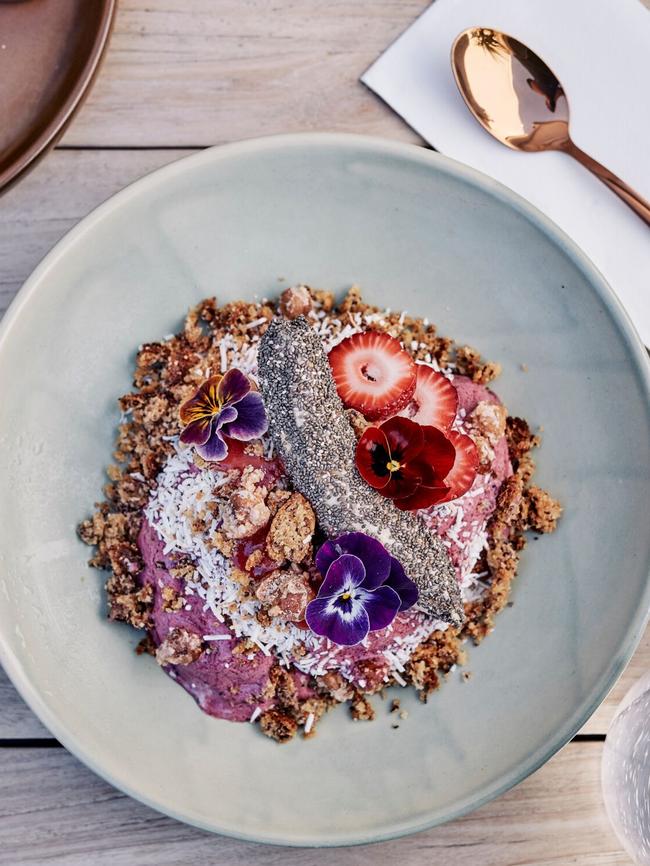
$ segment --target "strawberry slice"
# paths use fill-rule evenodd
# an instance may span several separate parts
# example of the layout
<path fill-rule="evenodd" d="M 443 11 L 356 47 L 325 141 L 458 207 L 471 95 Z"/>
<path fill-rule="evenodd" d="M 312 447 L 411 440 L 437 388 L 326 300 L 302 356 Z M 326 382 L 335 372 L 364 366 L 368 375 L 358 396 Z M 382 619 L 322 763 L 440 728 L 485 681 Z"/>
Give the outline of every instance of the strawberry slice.
<path fill-rule="evenodd" d="M 398 340 L 385 333 L 369 331 L 359 333 L 345 339 L 331 350 L 328 357 L 337 390 L 345 406 L 357 410 L 369 420 L 376 420 L 394 415 L 406 406 L 414 392 L 416 381 L 416 366 L 414 360 L 402 347 Z"/>
<path fill-rule="evenodd" d="M 477 449 L 472 439 L 466 435 L 455 431 L 451 431 L 445 434 L 456 450 L 455 462 L 444 480 L 445 485 L 450 486 L 450 491 L 441 502 L 446 502 L 460 497 L 470 489 L 476 476 L 479 462 Z"/>
<path fill-rule="evenodd" d="M 415 389 L 412 399 L 399 414 L 425 426 L 433 426 L 445 432 L 449 430 L 456 416 L 458 405 L 458 395 L 455 387 L 444 375 L 423 364 L 418 364 L 417 368 Z"/>

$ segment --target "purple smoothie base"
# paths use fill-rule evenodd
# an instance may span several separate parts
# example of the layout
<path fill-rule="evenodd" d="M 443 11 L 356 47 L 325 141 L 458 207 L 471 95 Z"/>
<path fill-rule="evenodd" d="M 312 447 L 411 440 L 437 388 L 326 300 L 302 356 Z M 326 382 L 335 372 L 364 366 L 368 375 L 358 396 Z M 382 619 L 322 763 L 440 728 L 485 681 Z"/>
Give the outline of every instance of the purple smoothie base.
<path fill-rule="evenodd" d="M 205 652 L 195 661 L 187 665 L 170 665 L 163 669 L 190 694 L 207 714 L 232 721 L 248 721 L 257 706 L 263 712 L 274 707 L 274 700 L 264 697 L 275 658 L 259 652 L 252 654 L 232 654 L 238 640 L 233 635 L 232 640 L 211 641 Z M 194 595 L 185 596 L 185 606 L 176 612 L 163 609 L 162 589 L 169 586 L 182 595 L 184 590 L 183 581 L 170 574 L 174 566 L 173 557 L 164 554 L 164 545 L 151 525 L 144 519 L 138 541 L 145 565 L 139 577 L 142 585 L 151 585 L 155 591 L 152 612 L 152 638 L 158 646 L 173 628 L 181 628 L 200 635 L 231 635 L 228 626 L 219 622 L 209 610 L 203 611 L 203 601 Z M 388 672 L 388 663 L 383 653 L 396 636 L 407 636 L 421 625 L 426 616 L 418 611 L 412 610 L 398 615 L 389 629 L 370 633 L 366 646 L 334 647 L 336 662 L 347 665 L 355 681 L 362 679 L 368 691 L 380 685 Z M 504 479 L 512 473 L 505 437 L 497 444 L 489 482 L 482 476 L 485 492 L 466 508 L 460 530 L 471 531 L 472 520 L 483 520 L 494 511 L 498 492 Z M 469 413 L 482 401 L 499 402 L 497 397 L 484 386 L 474 384 L 464 377 L 454 377 L 454 384 L 459 394 L 459 408 Z M 453 517 L 439 517 L 433 512 L 423 517 L 429 527 L 444 537 L 454 521 Z M 294 669 L 292 673 L 300 700 L 314 695 L 309 686 L 309 676 Z M 461 557 L 459 548 L 452 544 L 449 550 L 454 565 L 459 567 Z"/>

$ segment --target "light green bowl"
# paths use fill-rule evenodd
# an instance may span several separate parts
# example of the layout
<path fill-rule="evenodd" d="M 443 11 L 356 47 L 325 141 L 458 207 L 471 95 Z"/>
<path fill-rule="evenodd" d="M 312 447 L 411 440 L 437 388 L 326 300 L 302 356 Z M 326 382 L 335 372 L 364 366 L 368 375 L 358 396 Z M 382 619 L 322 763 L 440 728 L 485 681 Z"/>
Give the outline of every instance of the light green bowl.
<path fill-rule="evenodd" d="M 307 135 L 266 139 L 209 150 L 156 172 L 117 195 L 78 225 L 35 270 L 4 320 L 0 342 L 0 599 L 0 657 L 14 683 L 40 718 L 73 753 L 120 789 L 166 813 L 204 828 L 248 839 L 296 845 L 335 845 L 381 840 L 429 827 L 469 811 L 522 780 L 569 739 L 602 700 L 632 653 L 644 626 L 649 601 L 650 427 L 648 361 L 627 317 L 594 267 L 556 227 L 508 190 L 469 169 L 422 149 L 353 136 Z M 135 632 L 105 621 L 100 575 L 84 566 L 89 552 L 75 537 L 75 526 L 99 496 L 118 418 L 115 399 L 129 389 L 135 347 L 178 329 L 185 308 L 213 292 L 221 301 L 273 294 L 294 280 L 341 290 L 357 280 L 371 301 L 430 317 L 444 334 L 474 345 L 505 368 L 496 388 L 512 412 L 544 427 L 537 480 L 561 499 L 566 510 L 557 534 L 528 544 L 513 594 L 514 606 L 500 615 L 495 633 L 470 654 L 471 683 L 455 674 L 424 707 L 406 690 L 399 696 L 411 715 L 394 731 L 386 704 L 376 699 L 377 721 L 353 724 L 341 708 L 323 721 L 314 740 L 280 747 L 249 727 L 211 719 L 149 659 L 134 655 Z"/>

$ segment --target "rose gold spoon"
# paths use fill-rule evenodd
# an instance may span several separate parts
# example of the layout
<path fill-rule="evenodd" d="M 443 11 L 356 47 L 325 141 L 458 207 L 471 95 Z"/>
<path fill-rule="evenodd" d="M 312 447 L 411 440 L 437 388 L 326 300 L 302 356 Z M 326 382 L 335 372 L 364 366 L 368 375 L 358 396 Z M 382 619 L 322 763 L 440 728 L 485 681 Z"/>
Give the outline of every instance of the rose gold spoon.
<path fill-rule="evenodd" d="M 650 226 L 650 204 L 619 178 L 575 145 L 569 135 L 569 109 L 566 96 L 558 79 L 540 58 L 524 45 L 512 37 L 495 30 L 484 28 L 472 28 L 462 32 L 454 42 L 451 55 L 452 66 L 457 85 L 469 109 L 482 126 L 499 141 L 511 148 L 530 152 L 550 150 L 562 151 L 573 157 L 594 174 Z"/>

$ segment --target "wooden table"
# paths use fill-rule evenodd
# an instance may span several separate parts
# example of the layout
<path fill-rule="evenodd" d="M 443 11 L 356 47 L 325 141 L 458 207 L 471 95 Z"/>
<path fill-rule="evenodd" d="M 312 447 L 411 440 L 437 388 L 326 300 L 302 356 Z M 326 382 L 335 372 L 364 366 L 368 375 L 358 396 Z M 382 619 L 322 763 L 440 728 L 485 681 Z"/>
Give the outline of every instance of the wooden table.
<path fill-rule="evenodd" d="M 421 143 L 418 137 L 357 81 L 361 71 L 429 4 L 426 0 L 188 0 L 121 0 L 111 48 L 91 96 L 57 150 L 0 200 L 0 315 L 41 257 L 74 224 L 100 202 L 141 175 L 204 146 L 266 134 L 307 130 L 350 131 Z M 434 864 L 504 866 L 511 864 L 630 864 L 606 822 L 598 781 L 603 740 L 617 702 L 636 678 L 650 666 L 650 630 L 621 681 L 574 741 L 519 787 L 469 816 L 417 836 L 367 848 L 315 852 L 264 847 L 215 837 L 172 821 L 124 797 L 77 762 L 40 725 L 0 670 L 0 864 L 157 865 L 169 864 L 295 864 Z"/>

